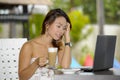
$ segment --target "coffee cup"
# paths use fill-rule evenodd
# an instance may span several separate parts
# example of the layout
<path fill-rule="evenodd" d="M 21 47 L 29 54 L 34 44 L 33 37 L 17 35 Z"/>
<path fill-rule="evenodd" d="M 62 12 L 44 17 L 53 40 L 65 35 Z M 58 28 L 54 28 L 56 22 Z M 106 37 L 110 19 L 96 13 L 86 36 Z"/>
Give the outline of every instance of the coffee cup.
<path fill-rule="evenodd" d="M 48 47 L 48 58 L 49 62 L 48 60 L 49 68 L 55 68 L 56 62 L 56 60 L 58 48 L 54 47 L 50 47 L 49 49 Z"/>

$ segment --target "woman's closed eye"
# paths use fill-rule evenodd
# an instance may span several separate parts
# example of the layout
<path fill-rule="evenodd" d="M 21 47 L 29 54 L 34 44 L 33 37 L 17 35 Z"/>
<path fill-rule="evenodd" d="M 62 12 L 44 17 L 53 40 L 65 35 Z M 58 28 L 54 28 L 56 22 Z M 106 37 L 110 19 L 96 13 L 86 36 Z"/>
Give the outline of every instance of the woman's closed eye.
<path fill-rule="evenodd" d="M 67 26 L 63 27 L 63 31 L 64 30 L 68 29 L 65 27 Z"/>
<path fill-rule="evenodd" d="M 59 28 L 62 28 L 64 30 L 68 29 L 65 27 L 67 26 L 55 25 Z"/>
<path fill-rule="evenodd" d="M 59 25 L 56 26 L 59 28 L 61 28 L 61 26 Z"/>

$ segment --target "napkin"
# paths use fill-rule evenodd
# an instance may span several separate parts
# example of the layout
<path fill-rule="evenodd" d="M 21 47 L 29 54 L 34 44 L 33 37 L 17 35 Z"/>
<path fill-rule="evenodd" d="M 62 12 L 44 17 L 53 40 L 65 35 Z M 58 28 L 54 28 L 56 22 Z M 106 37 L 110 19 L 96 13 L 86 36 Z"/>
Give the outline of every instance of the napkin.
<path fill-rule="evenodd" d="M 39 70 L 40 80 L 54 80 L 54 71 L 52 69 L 44 68 L 39 68 Z"/>

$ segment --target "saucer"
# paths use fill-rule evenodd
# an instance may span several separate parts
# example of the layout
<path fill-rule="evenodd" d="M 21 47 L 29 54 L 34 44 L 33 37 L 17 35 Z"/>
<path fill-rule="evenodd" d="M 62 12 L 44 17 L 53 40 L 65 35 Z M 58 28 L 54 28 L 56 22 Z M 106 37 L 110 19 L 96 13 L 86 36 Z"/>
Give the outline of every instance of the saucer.
<path fill-rule="evenodd" d="M 74 74 L 75 72 L 81 70 L 77 68 L 73 68 L 71 69 L 58 69 L 58 70 L 63 72 L 65 74 Z"/>

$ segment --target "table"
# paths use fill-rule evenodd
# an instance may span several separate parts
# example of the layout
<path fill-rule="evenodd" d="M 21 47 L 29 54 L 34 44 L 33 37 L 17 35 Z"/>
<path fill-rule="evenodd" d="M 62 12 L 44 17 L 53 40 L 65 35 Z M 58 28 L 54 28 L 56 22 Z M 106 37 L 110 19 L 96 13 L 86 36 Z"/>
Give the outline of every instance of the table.
<path fill-rule="evenodd" d="M 120 69 L 109 69 L 111 70 L 97 72 L 83 72 L 79 71 L 74 74 L 67 74 L 55 75 L 55 80 L 120 80 Z"/>

